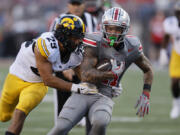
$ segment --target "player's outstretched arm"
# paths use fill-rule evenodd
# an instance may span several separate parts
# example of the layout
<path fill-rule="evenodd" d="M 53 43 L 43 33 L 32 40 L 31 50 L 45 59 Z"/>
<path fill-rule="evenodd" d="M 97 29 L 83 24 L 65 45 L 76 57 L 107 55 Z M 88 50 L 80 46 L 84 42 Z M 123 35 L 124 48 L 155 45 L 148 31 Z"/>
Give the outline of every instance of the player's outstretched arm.
<path fill-rule="evenodd" d="M 72 84 L 72 83 L 67 82 L 55 76 L 53 76 L 52 65 L 46 58 L 42 56 L 36 47 L 35 46 L 35 51 L 36 63 L 39 73 L 45 85 L 49 86 L 50 87 L 61 89 L 68 90 L 70 91 Z"/>
<path fill-rule="evenodd" d="M 143 91 L 136 104 L 135 107 L 136 108 L 138 109 L 136 114 L 141 117 L 144 117 L 144 115 L 149 113 L 150 105 L 149 101 L 151 88 L 152 83 L 153 79 L 153 74 L 152 67 L 149 61 L 144 54 L 141 54 L 141 55 L 135 62 L 136 65 L 143 71 L 144 75 L 144 82 Z"/>
<path fill-rule="evenodd" d="M 63 80 L 53 75 L 52 66 L 52 65 L 47 59 L 42 56 L 36 48 L 35 49 L 35 54 L 37 67 L 40 75 L 45 85 L 51 87 L 62 90 L 70 91 L 84 94 L 92 93 L 96 93 L 98 91 L 94 88 L 89 87 L 89 85 L 82 83 L 78 84 L 74 84 Z"/>

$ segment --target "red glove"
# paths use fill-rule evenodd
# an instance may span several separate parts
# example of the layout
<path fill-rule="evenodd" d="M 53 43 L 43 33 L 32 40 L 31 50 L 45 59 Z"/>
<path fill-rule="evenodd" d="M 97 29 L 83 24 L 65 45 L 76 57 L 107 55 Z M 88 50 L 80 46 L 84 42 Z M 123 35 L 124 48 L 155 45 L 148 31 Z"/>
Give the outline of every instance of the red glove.
<path fill-rule="evenodd" d="M 144 115 L 149 113 L 150 105 L 149 101 L 150 93 L 147 91 L 143 91 L 142 95 L 140 97 L 137 101 L 136 106 L 135 104 L 135 108 L 138 108 L 136 115 L 141 116 L 139 117 L 144 117 Z"/>

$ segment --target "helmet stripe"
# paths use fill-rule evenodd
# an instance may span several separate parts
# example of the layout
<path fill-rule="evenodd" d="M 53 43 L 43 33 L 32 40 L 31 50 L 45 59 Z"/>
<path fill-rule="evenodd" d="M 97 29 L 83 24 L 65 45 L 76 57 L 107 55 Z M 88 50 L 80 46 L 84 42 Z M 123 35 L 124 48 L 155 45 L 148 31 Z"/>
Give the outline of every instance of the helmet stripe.
<path fill-rule="evenodd" d="M 116 21 L 118 20 L 119 13 L 119 9 L 117 7 L 114 12 L 114 16 L 113 20 Z"/>
<path fill-rule="evenodd" d="M 112 20 L 114 20 L 114 12 L 115 8 L 113 8 L 112 15 Z"/>
<path fill-rule="evenodd" d="M 118 16 L 118 20 L 120 20 L 120 18 L 123 14 L 123 12 L 120 8 Z"/>

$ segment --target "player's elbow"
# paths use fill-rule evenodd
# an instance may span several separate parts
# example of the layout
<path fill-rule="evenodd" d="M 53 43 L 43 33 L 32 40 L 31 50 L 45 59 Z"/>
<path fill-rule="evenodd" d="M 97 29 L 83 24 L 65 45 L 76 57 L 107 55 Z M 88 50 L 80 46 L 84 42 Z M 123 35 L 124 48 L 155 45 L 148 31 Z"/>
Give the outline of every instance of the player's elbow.
<path fill-rule="evenodd" d="M 145 76 L 147 76 L 152 82 L 154 75 L 153 70 L 151 66 L 145 73 L 144 71 Z"/>

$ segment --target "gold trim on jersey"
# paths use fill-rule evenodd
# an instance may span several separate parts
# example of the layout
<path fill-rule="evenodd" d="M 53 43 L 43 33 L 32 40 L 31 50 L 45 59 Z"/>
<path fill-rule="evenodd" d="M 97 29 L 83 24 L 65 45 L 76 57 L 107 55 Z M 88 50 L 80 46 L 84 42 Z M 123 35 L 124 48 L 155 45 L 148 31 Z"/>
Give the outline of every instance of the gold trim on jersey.
<path fill-rule="evenodd" d="M 41 38 L 40 37 L 37 41 L 37 47 L 42 56 L 44 56 L 45 58 L 49 58 L 48 57 L 50 54 L 45 43 L 45 42 L 46 41 Z"/>
<path fill-rule="evenodd" d="M 45 43 L 45 40 L 43 40 L 43 46 L 45 50 L 45 51 L 47 54 L 48 57 L 50 54 Z"/>

